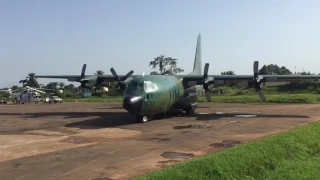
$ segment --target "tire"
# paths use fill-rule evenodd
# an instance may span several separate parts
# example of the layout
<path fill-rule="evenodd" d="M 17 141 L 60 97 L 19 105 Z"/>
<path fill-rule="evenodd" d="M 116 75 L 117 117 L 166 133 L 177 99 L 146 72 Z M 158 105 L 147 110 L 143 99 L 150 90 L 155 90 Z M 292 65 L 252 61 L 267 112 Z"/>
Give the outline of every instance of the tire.
<path fill-rule="evenodd" d="M 191 115 L 194 114 L 195 110 L 192 110 L 191 104 L 188 108 L 184 109 L 187 115 Z"/>
<path fill-rule="evenodd" d="M 144 123 L 148 122 L 148 117 L 146 116 L 137 115 L 136 117 L 136 121 L 139 123 Z"/>

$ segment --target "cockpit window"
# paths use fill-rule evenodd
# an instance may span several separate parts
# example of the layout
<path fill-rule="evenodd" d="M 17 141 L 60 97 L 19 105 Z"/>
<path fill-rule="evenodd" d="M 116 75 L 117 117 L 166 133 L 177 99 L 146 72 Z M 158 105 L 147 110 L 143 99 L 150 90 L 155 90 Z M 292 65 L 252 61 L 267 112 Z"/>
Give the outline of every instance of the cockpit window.
<path fill-rule="evenodd" d="M 134 81 L 130 83 L 129 84 L 125 91 L 126 94 L 135 94 L 137 90 L 138 82 Z"/>
<path fill-rule="evenodd" d="M 129 83 L 129 84 L 125 91 L 125 94 L 141 94 L 145 92 L 152 92 L 157 90 L 158 88 L 155 84 L 150 81 L 145 81 L 137 82 L 136 81 Z"/>
<path fill-rule="evenodd" d="M 144 81 L 144 88 L 145 92 L 152 92 L 157 90 L 158 88 L 155 84 L 150 81 Z"/>

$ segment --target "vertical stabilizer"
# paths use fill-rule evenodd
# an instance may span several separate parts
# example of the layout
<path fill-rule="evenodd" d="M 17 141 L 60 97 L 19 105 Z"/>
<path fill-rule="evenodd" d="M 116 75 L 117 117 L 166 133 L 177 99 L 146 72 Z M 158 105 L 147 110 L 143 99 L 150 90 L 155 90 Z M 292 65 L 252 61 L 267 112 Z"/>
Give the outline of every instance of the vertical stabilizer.
<path fill-rule="evenodd" d="M 189 73 L 191 75 L 202 75 L 202 70 L 201 55 L 201 36 L 199 33 L 197 41 L 196 52 L 195 56 L 194 65 L 193 72 Z"/>

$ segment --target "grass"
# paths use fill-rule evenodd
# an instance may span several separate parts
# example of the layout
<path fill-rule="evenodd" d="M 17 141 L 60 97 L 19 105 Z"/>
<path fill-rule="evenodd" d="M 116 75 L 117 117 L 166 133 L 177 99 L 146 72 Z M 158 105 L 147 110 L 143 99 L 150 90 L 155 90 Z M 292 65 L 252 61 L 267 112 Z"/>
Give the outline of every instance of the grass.
<path fill-rule="evenodd" d="M 176 164 L 162 170 L 152 172 L 142 176 L 134 178 L 136 180 L 145 180 L 149 179 L 156 180 L 160 180 L 197 179 L 287 179 L 318 179 L 320 176 L 320 130 L 320 122 L 316 122 L 308 125 L 297 128 L 293 130 L 281 133 L 253 142 L 241 145 L 196 159 Z"/>
<path fill-rule="evenodd" d="M 267 103 L 271 104 L 278 103 L 285 103 L 306 104 L 311 104 L 320 103 L 320 98 L 319 94 L 268 94 L 270 95 L 266 95 L 267 100 L 268 101 L 263 104 Z M 201 97 L 199 98 L 199 102 L 211 103 L 249 103 L 247 104 L 254 103 L 261 103 L 261 102 L 258 95 L 256 94 L 249 95 L 251 94 L 247 95 L 229 96 L 217 96 L 215 95 L 211 96 L 211 98 L 212 102 L 206 102 L 205 97 Z M 87 97 L 85 98 L 63 98 L 64 103 L 65 102 L 73 102 L 76 100 L 79 102 L 85 102 L 106 103 L 121 103 L 123 99 L 123 97 Z"/>
<path fill-rule="evenodd" d="M 293 83 L 285 85 L 278 86 L 272 87 L 263 87 L 263 91 L 268 101 L 264 103 L 270 103 L 274 104 L 278 103 L 286 103 L 305 104 L 320 103 L 320 90 L 318 89 L 319 83 L 314 83 L 306 82 L 304 83 Z M 227 86 L 219 86 L 214 88 L 211 98 L 212 102 L 209 103 L 261 103 L 257 93 L 254 89 L 229 87 Z M 106 96 L 104 97 L 96 97 L 78 98 L 77 101 L 80 102 L 90 102 L 113 103 L 121 103 L 124 97 L 114 97 Z M 224 89 L 227 93 L 227 95 L 218 95 L 218 90 Z M 73 102 L 76 98 L 62 98 L 66 102 Z M 199 102 L 206 102 L 205 97 L 199 97 Z"/>
<path fill-rule="evenodd" d="M 101 103 L 121 103 L 123 101 L 123 97 L 86 97 L 84 98 L 63 98 L 63 102 L 74 102 L 76 100 L 79 102 L 84 102 Z"/>
<path fill-rule="evenodd" d="M 298 104 L 311 104 L 320 103 L 320 90 L 318 89 L 319 83 L 311 83 L 306 82 L 304 83 L 293 83 L 285 85 L 278 86 L 272 87 L 263 87 L 263 91 L 268 101 L 264 103 L 273 104 L 293 103 Z M 257 93 L 254 89 L 229 87 L 227 86 L 217 86 L 213 90 L 210 103 L 242 103 L 257 104 L 261 103 Z M 73 102 L 76 100 L 79 102 L 84 102 L 107 103 L 121 103 L 123 99 L 123 96 L 117 97 L 105 96 L 101 97 L 97 97 L 75 98 L 65 97 L 66 94 L 62 94 L 61 96 L 64 102 Z M 227 95 L 218 95 L 218 90 L 224 89 L 227 93 Z M 203 96 L 199 98 L 199 102 L 206 102 L 205 97 Z"/>

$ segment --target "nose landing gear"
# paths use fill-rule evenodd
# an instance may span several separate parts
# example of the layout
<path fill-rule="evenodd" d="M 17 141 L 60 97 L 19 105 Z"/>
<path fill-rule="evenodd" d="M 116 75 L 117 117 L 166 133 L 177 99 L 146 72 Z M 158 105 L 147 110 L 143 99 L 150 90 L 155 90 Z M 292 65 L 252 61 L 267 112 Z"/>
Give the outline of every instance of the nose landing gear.
<path fill-rule="evenodd" d="M 139 115 L 137 115 L 136 118 L 136 122 L 141 123 L 145 123 L 149 121 L 147 120 L 149 120 L 147 116 Z"/>

